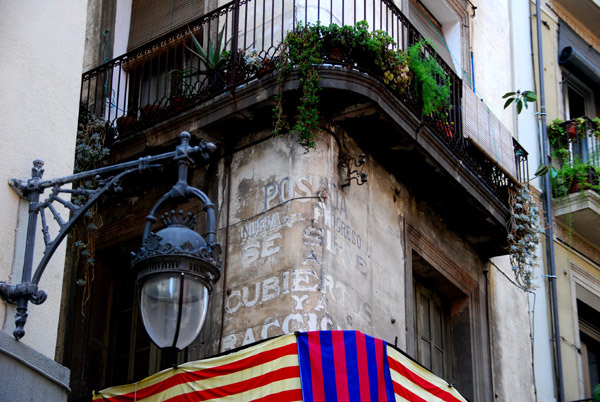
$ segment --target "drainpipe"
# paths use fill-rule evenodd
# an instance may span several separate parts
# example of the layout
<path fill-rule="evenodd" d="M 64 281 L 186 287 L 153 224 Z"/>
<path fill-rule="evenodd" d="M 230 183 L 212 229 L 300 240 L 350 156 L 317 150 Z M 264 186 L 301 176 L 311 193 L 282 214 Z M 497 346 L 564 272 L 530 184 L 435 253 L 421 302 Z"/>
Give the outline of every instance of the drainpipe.
<path fill-rule="evenodd" d="M 552 318 L 555 361 L 554 367 L 558 401 L 565 402 L 562 369 L 562 363 L 557 301 L 556 275 L 554 254 L 551 194 L 551 190 L 550 175 L 545 173 L 543 182 L 544 196 L 543 208 L 548 219 L 548 223 L 546 233 L 546 252 L 548 267 L 548 278 L 551 291 L 551 304 Z M 540 93 L 540 106 L 542 149 L 542 157 L 544 163 L 550 166 L 550 160 L 549 143 L 547 135 L 544 81 L 541 21 L 540 0 L 536 0 L 537 37 L 538 55 L 538 62 Z"/>

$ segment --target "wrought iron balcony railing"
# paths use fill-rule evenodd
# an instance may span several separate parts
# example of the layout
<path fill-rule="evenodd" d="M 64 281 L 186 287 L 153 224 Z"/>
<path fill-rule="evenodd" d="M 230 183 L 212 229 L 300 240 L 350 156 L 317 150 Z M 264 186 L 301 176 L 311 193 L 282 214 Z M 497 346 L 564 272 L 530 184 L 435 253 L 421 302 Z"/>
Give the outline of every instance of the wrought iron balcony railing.
<path fill-rule="evenodd" d="M 390 0 L 355 1 L 331 0 L 235 0 L 166 35 L 83 74 L 81 92 L 81 104 L 92 115 L 102 118 L 115 128 L 116 138 L 123 138 L 166 119 L 238 86 L 261 77 L 274 69 L 274 61 L 286 33 L 294 29 L 299 22 L 345 25 L 352 25 L 366 19 L 370 29 L 386 31 L 394 40 L 397 47 L 405 50 L 423 37 Z M 462 135 L 462 81 L 430 46 L 426 51 L 436 59 L 451 80 L 451 110 L 446 114 L 424 117 L 424 122 L 449 149 L 506 205 L 507 199 L 507 187 L 516 185 L 515 181 L 477 147 Z M 223 48 L 210 63 L 192 54 L 192 33 L 205 49 Z M 527 159 L 527 153 L 515 142 L 516 180 L 526 181 L 524 165 Z M 417 115 L 422 114 L 414 91 L 406 91 L 401 95 L 397 95 L 404 104 Z M 342 65 L 353 70 L 361 70 L 360 66 L 326 58 L 327 65 Z M 447 134 L 450 126 L 453 133 Z"/>

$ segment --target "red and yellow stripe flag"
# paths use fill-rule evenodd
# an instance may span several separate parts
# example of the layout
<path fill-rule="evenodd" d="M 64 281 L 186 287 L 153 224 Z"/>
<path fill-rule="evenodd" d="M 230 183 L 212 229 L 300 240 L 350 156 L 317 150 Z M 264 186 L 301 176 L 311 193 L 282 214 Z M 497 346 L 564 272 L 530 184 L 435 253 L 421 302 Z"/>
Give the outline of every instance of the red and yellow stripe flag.
<path fill-rule="evenodd" d="M 302 401 L 302 397 L 298 353 L 296 343 L 296 336 L 292 334 L 276 338 L 228 355 L 183 364 L 174 369 L 164 370 L 137 383 L 105 389 L 94 396 L 94 400 L 115 402 L 136 401 L 167 401 L 171 402 L 216 400 L 223 401 L 240 401 L 275 402 Z"/>
<path fill-rule="evenodd" d="M 393 348 L 388 345 L 387 352 L 388 360 L 396 401 L 425 402 L 467 402 L 467 400 L 454 388 L 445 381 Z"/>

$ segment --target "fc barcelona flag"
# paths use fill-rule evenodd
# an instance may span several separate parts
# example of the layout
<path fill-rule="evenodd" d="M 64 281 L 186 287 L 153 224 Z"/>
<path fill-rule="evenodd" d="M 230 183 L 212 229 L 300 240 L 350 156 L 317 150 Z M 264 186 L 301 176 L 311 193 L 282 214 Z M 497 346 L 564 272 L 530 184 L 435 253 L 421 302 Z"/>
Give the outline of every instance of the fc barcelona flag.
<path fill-rule="evenodd" d="M 394 402 L 393 387 L 387 360 L 386 343 L 380 340 L 356 331 L 321 331 L 317 332 L 300 333 L 297 340 L 299 356 L 303 397 L 305 402 L 346 402 L 355 401 Z"/>
<path fill-rule="evenodd" d="M 94 396 L 94 400 L 116 401 L 231 401 L 290 402 L 295 401 L 318 402 L 357 402 L 432 401 L 467 402 L 456 389 L 381 340 L 356 331 L 318 331 L 278 337 L 224 356 L 188 363 L 163 371 L 134 384 L 115 387 L 104 390 Z"/>

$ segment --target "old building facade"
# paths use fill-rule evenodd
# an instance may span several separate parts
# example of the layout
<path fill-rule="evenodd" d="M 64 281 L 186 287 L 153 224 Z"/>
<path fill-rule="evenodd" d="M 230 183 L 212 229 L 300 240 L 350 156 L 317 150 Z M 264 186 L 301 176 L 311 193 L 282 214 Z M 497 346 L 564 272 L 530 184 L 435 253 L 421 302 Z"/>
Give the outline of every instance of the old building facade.
<path fill-rule="evenodd" d="M 598 361 L 600 341 L 598 323 L 600 308 L 599 300 L 600 256 L 598 175 L 600 163 L 597 129 L 598 95 L 597 78 L 600 65 L 598 31 L 593 16 L 600 14 L 600 7 L 593 2 L 575 3 L 567 1 L 551 1 L 542 8 L 542 19 L 545 23 L 542 32 L 542 48 L 545 84 L 550 155 L 554 169 L 552 187 L 553 229 L 553 261 L 555 268 L 556 293 L 548 298 L 558 311 L 554 321 L 553 331 L 559 340 L 554 358 L 557 370 L 561 370 L 564 401 L 591 398 L 599 380 Z"/>
<path fill-rule="evenodd" d="M 182 352 L 161 351 L 149 340 L 140 317 L 135 277 L 130 268 L 129 252 L 139 248 L 145 217 L 155 201 L 173 185 L 176 167 L 169 165 L 124 181 L 122 192 L 105 196 L 94 215 L 94 230 L 83 238 L 90 245 L 84 259 L 72 235 L 63 282 L 54 294 L 62 299 L 62 312 L 48 315 L 57 324 L 56 361 L 70 369 L 70 400 L 88 400 L 94 390 L 138 380 L 174 364 L 208 357 L 275 336 L 299 331 L 355 329 L 392 343 L 473 400 L 556 400 L 550 352 L 546 291 L 545 263 L 537 268 L 537 302 L 517 285 L 508 256 L 507 228 L 511 218 L 509 194 L 524 185 L 540 160 L 536 115 L 502 108 L 504 92 L 534 88 L 531 27 L 535 26 L 531 5 L 508 1 L 412 1 L 343 2 L 295 1 L 270 2 L 259 0 L 225 2 L 205 1 L 89 1 L 81 89 L 78 97 L 84 118 L 104 121 L 109 164 L 172 150 L 181 131 L 190 131 L 193 145 L 206 138 L 218 147 L 208 163 L 199 163 L 189 181 L 207 194 L 216 205 L 223 266 L 220 280 L 212 292 L 208 318 L 198 339 Z M 423 53 L 436 61 L 450 86 L 449 106 L 425 113 L 422 96 L 415 87 L 393 88 L 374 60 L 360 60 L 349 46 L 340 58 L 333 49 L 321 51 L 322 60 L 307 67 L 320 76 L 314 148 L 299 145 L 301 127 L 273 136 L 274 113 L 293 126 L 307 99 L 307 78 L 297 66 L 280 76 L 282 42 L 299 24 L 353 26 L 366 20 L 369 32 L 381 29 L 394 39 L 397 48 L 406 51 L 423 36 L 432 40 Z M 193 201 L 180 207 L 187 212 L 198 213 L 201 206 Z M 213 58 L 198 56 L 198 46 Z"/>

